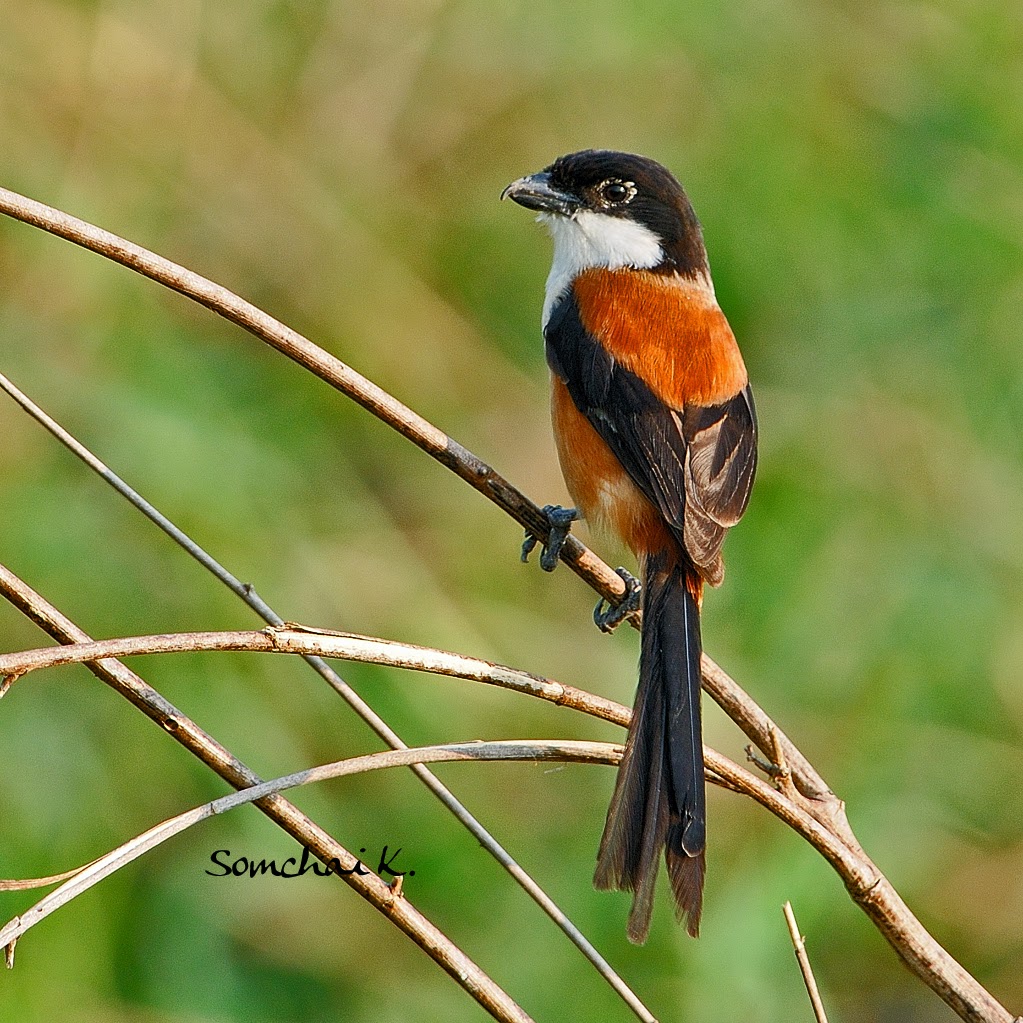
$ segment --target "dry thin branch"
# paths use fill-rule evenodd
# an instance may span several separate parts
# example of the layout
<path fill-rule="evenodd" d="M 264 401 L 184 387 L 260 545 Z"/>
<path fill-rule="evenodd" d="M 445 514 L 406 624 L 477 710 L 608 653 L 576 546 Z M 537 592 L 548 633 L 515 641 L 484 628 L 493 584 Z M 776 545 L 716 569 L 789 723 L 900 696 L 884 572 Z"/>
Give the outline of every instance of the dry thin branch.
<path fill-rule="evenodd" d="M 90 865 L 86 864 L 57 874 L 44 877 L 21 879 L 0 879 L 0 892 L 21 891 L 50 886 L 64 881 L 76 875 Z"/>
<path fill-rule="evenodd" d="M 513 1023 L 530 1023 L 530 1018 L 493 980 L 405 898 L 396 898 L 389 885 L 375 874 L 359 875 L 345 874 L 342 879 L 416 943 L 496 1019 Z M 261 782 L 261 778 L 132 671 L 113 659 L 89 662 L 89 671 L 124 697 L 236 789 L 248 788 Z M 290 802 L 276 794 L 260 800 L 254 805 L 325 864 L 338 859 L 346 869 L 353 868 L 358 859 Z M 89 642 L 90 637 L 7 568 L 0 564 L 0 593 L 61 644 Z"/>
<path fill-rule="evenodd" d="M 817 1023 L 828 1023 L 826 1013 L 820 995 L 805 946 L 805 939 L 800 935 L 790 901 L 786 901 L 783 910 L 791 939 L 802 976 L 813 1010 Z"/>
<path fill-rule="evenodd" d="M 283 626 L 284 620 L 259 595 L 251 584 L 243 583 L 167 517 L 116 474 L 83 444 L 50 416 L 1 373 L 0 386 L 19 406 L 173 540 L 210 573 L 233 592 L 271 626 Z M 504 868 L 565 934 L 643 1023 L 654 1023 L 654 1017 L 639 998 L 553 900 L 488 831 L 425 765 L 411 764 L 412 771 L 471 834 Z M 330 685 L 385 743 L 395 749 L 407 748 L 405 743 L 359 694 L 320 657 L 306 654 L 304 660 Z M 0 678 L 0 698 L 5 694 L 14 678 Z"/>
<path fill-rule="evenodd" d="M 0 213 L 32 225 L 106 257 L 197 302 L 243 328 L 357 402 L 473 486 L 542 539 L 548 536 L 549 524 L 539 507 L 479 458 L 368 379 L 297 332 L 220 285 L 135 244 L 59 210 L 0 187 Z M 561 559 L 607 599 L 615 603 L 625 594 L 623 580 L 573 536 L 568 538 Z"/>
<path fill-rule="evenodd" d="M 37 923 L 104 879 L 169 839 L 204 820 L 294 787 L 371 771 L 422 763 L 469 761 L 548 761 L 605 764 L 618 764 L 622 753 L 622 747 L 607 743 L 553 740 L 508 740 L 499 742 L 450 744 L 375 753 L 311 768 L 252 786 L 201 805 L 158 824 L 73 873 L 70 879 L 27 910 L 0 927 L 0 948 L 16 941 Z M 390 885 L 393 900 L 401 896 Z"/>
<path fill-rule="evenodd" d="M 540 697 L 556 704 L 581 710 L 591 715 L 627 727 L 631 712 L 619 703 L 535 674 L 458 653 L 355 634 L 293 626 L 251 631 L 181 633 L 118 638 L 0 655 L 0 677 L 19 679 L 29 673 L 41 669 L 114 657 L 119 658 L 165 653 L 227 651 L 269 652 L 319 656 L 421 671 L 487 683 Z"/>
<path fill-rule="evenodd" d="M 352 398 L 473 486 L 537 536 L 547 538 L 548 524 L 540 509 L 483 461 L 360 374 L 301 335 L 218 284 L 119 237 L 55 209 L 0 188 L 0 212 L 99 253 L 194 300 L 245 329 Z M 933 939 L 861 849 L 846 820 L 844 806 L 791 741 L 728 675 L 705 656 L 704 687 L 760 749 L 769 753 L 778 742 L 802 799 L 800 812 L 812 818 L 829 838 L 818 848 L 837 843 L 864 870 L 849 888 L 852 895 L 907 965 L 964 1019 L 978 1023 L 1012 1023 L 1013 1017 Z M 601 595 L 615 604 L 624 593 L 624 584 L 612 570 L 572 536 L 562 550 L 561 559 Z"/>

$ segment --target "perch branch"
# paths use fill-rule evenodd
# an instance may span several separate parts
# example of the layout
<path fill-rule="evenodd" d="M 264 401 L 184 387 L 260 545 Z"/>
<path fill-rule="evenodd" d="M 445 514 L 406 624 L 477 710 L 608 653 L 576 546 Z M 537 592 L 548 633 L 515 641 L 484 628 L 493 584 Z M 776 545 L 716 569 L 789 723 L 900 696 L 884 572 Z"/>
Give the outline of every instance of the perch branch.
<path fill-rule="evenodd" d="M 362 375 L 297 332 L 224 287 L 153 252 L 59 210 L 0 187 L 0 212 L 104 256 L 189 298 L 253 334 L 364 407 L 473 486 L 543 540 L 549 535 L 549 522 L 538 507 L 497 472 L 449 436 Z M 561 558 L 605 598 L 616 603 L 624 594 L 624 581 L 574 537 L 569 536 Z"/>

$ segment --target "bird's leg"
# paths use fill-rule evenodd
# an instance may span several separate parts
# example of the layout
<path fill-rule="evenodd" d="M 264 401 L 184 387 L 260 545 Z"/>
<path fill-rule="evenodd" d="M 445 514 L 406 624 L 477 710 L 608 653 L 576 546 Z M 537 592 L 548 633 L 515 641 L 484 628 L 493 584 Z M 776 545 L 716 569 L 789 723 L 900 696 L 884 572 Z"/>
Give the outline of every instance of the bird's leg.
<path fill-rule="evenodd" d="M 549 533 L 548 540 L 543 546 L 540 558 L 540 565 L 544 571 L 553 572 L 558 563 L 560 553 L 570 531 L 571 523 L 581 517 L 575 508 L 567 508 L 557 505 L 546 505 L 542 510 L 549 523 Z M 522 547 L 521 556 L 522 563 L 528 562 L 528 556 L 540 540 L 527 529 Z"/>
<path fill-rule="evenodd" d="M 595 607 L 593 615 L 594 623 L 605 633 L 612 633 L 622 621 L 632 612 L 640 608 L 642 586 L 639 580 L 625 569 L 619 566 L 615 572 L 621 577 L 625 584 L 625 593 L 618 605 L 612 605 L 602 598 Z"/>

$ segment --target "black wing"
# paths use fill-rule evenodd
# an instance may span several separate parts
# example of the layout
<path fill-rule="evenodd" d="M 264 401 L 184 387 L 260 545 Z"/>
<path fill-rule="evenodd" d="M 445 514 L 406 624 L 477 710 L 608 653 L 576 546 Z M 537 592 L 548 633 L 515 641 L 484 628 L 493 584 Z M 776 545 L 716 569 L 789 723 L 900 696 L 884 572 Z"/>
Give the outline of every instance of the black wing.
<path fill-rule="evenodd" d="M 749 386 L 719 405 L 673 409 L 660 400 L 638 376 L 621 366 L 584 329 L 571 291 L 557 302 L 545 329 L 546 353 L 551 370 L 565 382 L 572 400 L 611 449 L 638 488 L 657 506 L 702 576 L 714 586 L 723 578 L 721 550 L 726 530 L 740 519 L 748 502 L 757 463 L 757 425 L 752 393 Z"/>

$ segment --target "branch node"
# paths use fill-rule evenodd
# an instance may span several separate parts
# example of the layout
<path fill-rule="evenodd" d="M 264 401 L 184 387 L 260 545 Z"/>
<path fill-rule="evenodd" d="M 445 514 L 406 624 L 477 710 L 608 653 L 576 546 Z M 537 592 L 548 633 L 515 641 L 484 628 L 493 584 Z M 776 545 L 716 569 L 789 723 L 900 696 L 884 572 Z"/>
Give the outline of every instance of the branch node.
<path fill-rule="evenodd" d="M 777 766 L 778 772 L 774 779 L 779 790 L 793 802 L 800 803 L 801 798 L 789 767 L 780 731 L 772 722 L 769 732 L 773 760 Z"/>
<path fill-rule="evenodd" d="M 747 760 L 753 764 L 765 774 L 773 780 L 777 780 L 783 771 L 787 771 L 787 768 L 783 768 L 777 764 L 763 758 L 752 744 L 746 744 L 745 751 Z"/>
<path fill-rule="evenodd" d="M 14 965 L 16 944 L 18 939 L 14 937 L 4 948 L 4 958 L 6 969 L 13 969 Z M 11 922 L 16 925 L 20 924 L 20 917 L 14 917 Z"/>
<path fill-rule="evenodd" d="M 176 717 L 172 715 L 160 717 L 159 722 L 162 728 L 171 735 L 176 735 L 182 730 L 182 722 Z"/>
<path fill-rule="evenodd" d="M 272 624 L 266 625 L 261 631 L 268 637 L 274 650 L 280 650 L 279 636 L 280 632 L 291 628 L 290 623 L 284 623 L 280 625 Z"/>
<path fill-rule="evenodd" d="M 0 680 L 0 698 L 3 698 L 12 686 L 21 676 L 25 672 L 13 672 L 3 676 Z"/>
<path fill-rule="evenodd" d="M 874 876 L 868 881 L 860 882 L 852 878 L 846 879 L 846 886 L 854 900 L 861 905 L 878 904 L 878 900 L 873 897 L 885 879 L 883 874 L 874 868 Z"/>

